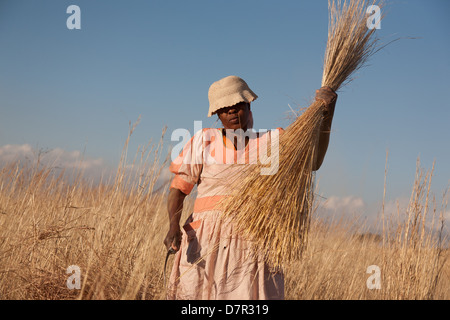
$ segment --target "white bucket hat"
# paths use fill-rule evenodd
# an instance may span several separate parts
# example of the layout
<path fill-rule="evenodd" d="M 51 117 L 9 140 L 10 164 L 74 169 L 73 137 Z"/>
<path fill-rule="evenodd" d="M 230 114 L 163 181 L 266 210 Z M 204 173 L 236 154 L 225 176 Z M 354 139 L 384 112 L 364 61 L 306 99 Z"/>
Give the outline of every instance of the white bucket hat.
<path fill-rule="evenodd" d="M 245 81 L 239 77 L 235 76 L 229 76 L 215 82 L 210 86 L 208 94 L 209 102 L 210 106 L 209 107 L 208 117 L 210 117 L 214 114 L 220 109 L 225 107 L 229 107 L 241 102 L 245 102 L 249 103 L 257 99 L 258 97 L 249 87 Z"/>

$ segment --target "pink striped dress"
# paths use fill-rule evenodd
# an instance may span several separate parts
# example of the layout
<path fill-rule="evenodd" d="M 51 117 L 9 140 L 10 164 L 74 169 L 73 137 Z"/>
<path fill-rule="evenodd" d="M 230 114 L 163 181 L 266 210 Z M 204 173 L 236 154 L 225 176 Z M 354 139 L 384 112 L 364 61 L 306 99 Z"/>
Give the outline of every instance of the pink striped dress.
<path fill-rule="evenodd" d="M 278 134 L 284 131 L 280 127 L 277 130 L 249 137 L 248 144 L 236 147 L 224 134 L 223 129 L 204 129 L 196 133 L 186 145 L 178 157 L 171 163 L 170 170 L 175 174 L 170 187 L 178 189 L 188 195 L 197 184 L 197 194 L 193 211 L 182 228 L 183 237 L 180 250 L 176 253 L 168 285 L 168 299 L 211 300 L 233 300 L 284 299 L 284 277 L 281 271 L 271 270 L 261 259 L 249 254 L 253 249 L 249 243 L 237 235 L 232 222 L 222 219 L 218 202 L 230 192 L 227 183 L 236 170 L 241 170 L 239 166 L 230 166 L 231 163 L 250 165 L 257 160 L 260 149 L 273 139 L 274 132 Z"/>

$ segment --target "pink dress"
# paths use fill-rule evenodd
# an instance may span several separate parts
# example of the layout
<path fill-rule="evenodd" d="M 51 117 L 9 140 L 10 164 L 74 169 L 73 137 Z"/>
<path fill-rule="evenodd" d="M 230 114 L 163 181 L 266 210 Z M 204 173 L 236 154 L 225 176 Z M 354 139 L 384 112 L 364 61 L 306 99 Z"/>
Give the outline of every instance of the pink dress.
<path fill-rule="evenodd" d="M 248 150 L 261 150 L 260 146 L 267 145 L 267 141 L 272 141 L 273 132 L 283 132 L 279 129 L 268 133 L 250 137 L 248 144 L 237 148 L 223 134 L 221 129 L 204 129 L 196 133 L 176 159 L 171 163 L 170 170 L 175 174 L 170 188 L 176 188 L 188 195 L 197 183 L 197 195 L 193 211 L 182 228 L 183 236 L 180 250 L 176 254 L 168 285 L 168 299 L 211 300 L 243 300 L 284 299 L 284 277 L 281 271 L 273 271 L 256 255 L 251 254 L 253 249 L 249 243 L 234 232 L 235 228 L 232 222 L 222 219 L 218 201 L 229 193 L 227 182 L 235 170 L 240 170 L 239 166 L 230 166 L 230 163 L 253 164 L 258 154 Z"/>

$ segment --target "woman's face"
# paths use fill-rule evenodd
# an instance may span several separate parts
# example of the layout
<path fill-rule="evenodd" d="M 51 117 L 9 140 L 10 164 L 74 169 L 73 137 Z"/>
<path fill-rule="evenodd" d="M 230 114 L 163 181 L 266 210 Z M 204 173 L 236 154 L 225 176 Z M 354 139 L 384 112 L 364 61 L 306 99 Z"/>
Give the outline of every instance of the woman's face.
<path fill-rule="evenodd" d="M 245 131 L 247 128 L 249 118 L 250 108 L 250 103 L 242 102 L 230 107 L 221 108 L 217 112 L 218 116 L 222 123 L 225 129 L 231 129 L 236 130 L 240 128 Z"/>

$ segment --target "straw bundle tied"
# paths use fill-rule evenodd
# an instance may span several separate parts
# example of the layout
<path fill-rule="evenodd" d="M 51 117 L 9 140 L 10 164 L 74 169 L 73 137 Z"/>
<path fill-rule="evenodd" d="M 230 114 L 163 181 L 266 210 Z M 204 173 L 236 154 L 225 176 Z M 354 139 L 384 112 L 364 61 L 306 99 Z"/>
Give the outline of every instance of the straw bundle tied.
<path fill-rule="evenodd" d="M 323 103 L 316 101 L 309 106 L 304 113 L 293 122 L 280 137 L 279 150 L 271 150 L 271 152 L 279 152 L 279 169 L 275 175 L 261 175 L 260 164 L 244 168 L 239 176 L 231 179 L 230 186 L 234 193 L 225 198 L 221 203 L 224 217 L 233 219 L 239 234 L 253 241 L 259 252 L 270 265 L 278 269 L 283 264 L 299 257 L 306 240 L 312 206 L 313 166 L 325 107 Z M 370 3 L 364 0 L 334 1 L 329 1 L 329 25 L 327 46 L 325 51 L 322 86 L 328 86 L 336 91 L 351 80 L 351 75 L 365 64 L 370 56 L 380 49 L 377 45 L 378 39 L 374 36 L 375 29 L 368 29 L 366 22 L 368 18 L 366 11 Z"/>

